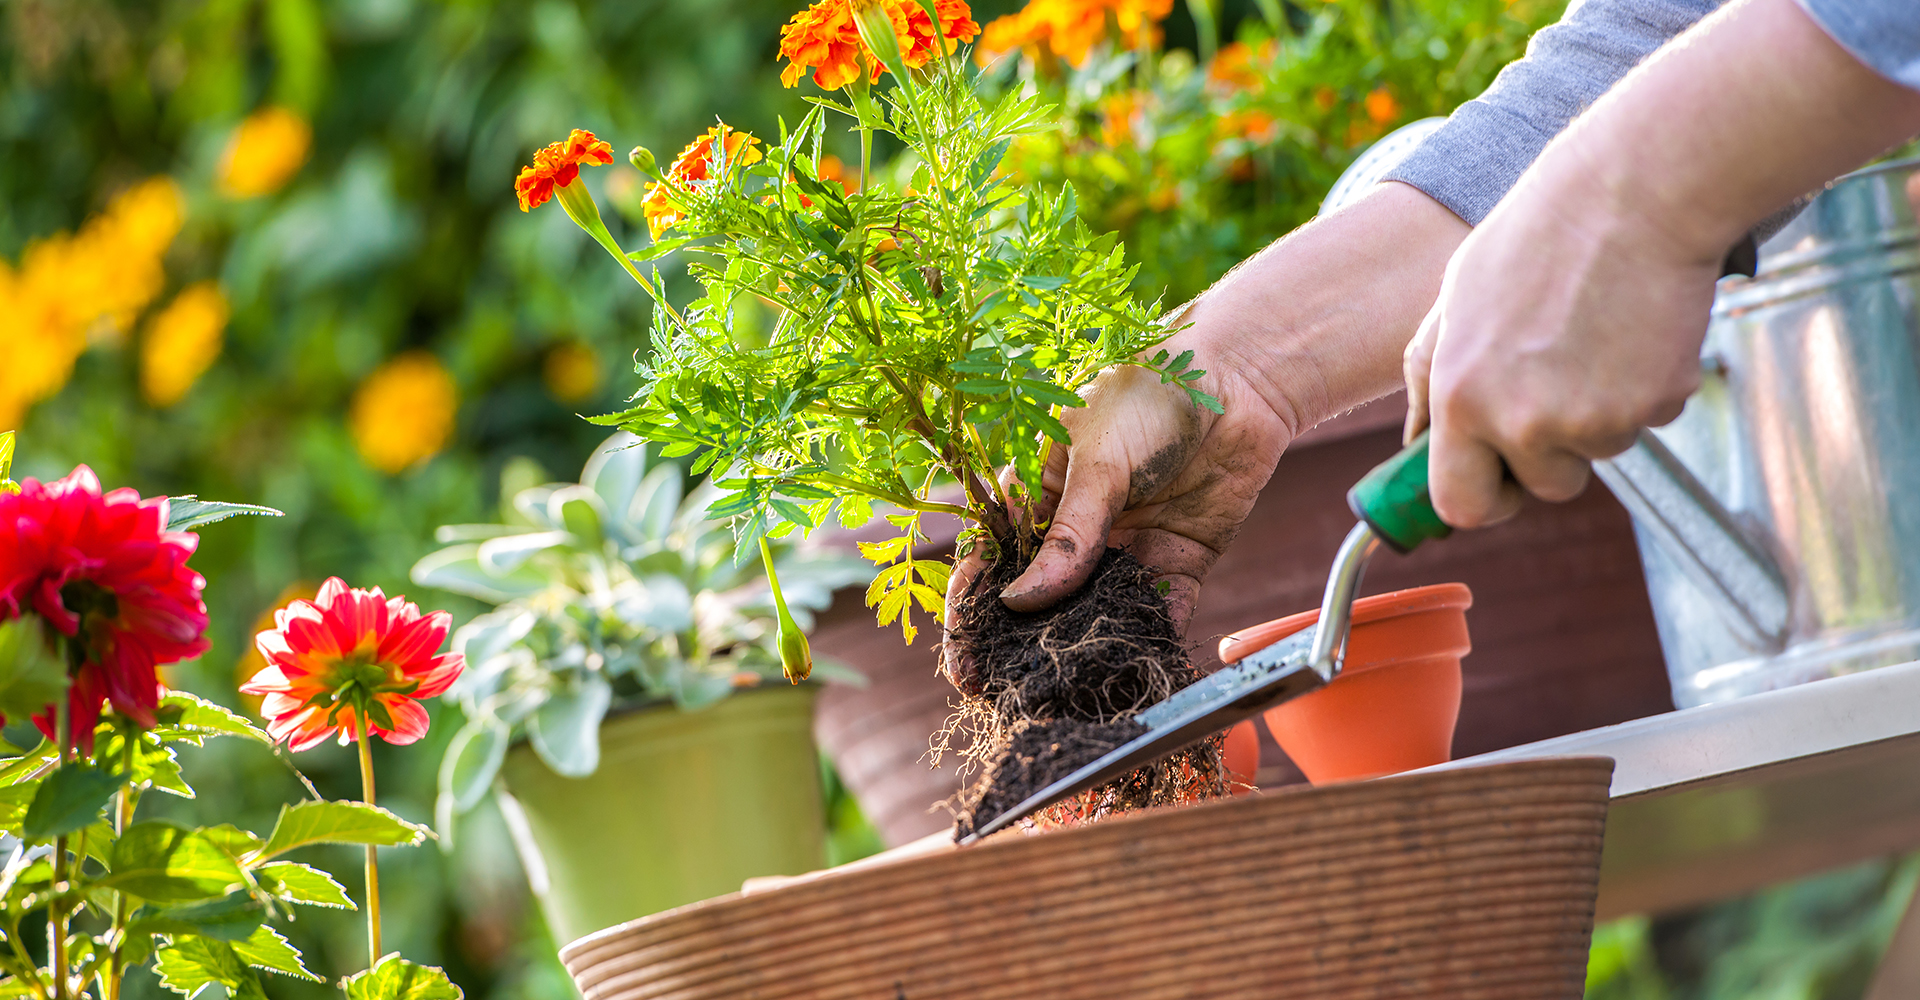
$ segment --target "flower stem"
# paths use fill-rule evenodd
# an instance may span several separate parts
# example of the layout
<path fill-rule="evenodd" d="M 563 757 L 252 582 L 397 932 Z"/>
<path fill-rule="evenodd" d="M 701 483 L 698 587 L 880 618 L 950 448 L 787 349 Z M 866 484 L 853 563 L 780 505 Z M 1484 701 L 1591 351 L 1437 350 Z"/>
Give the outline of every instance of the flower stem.
<path fill-rule="evenodd" d="M 377 848 L 370 844 L 366 846 L 365 880 L 366 884 L 368 932 L 370 956 L 369 969 L 377 965 L 383 953 L 381 937 L 381 915 L 377 863 Z M 363 788 L 363 802 L 370 806 L 375 804 L 375 785 L 371 751 L 370 718 L 362 711 L 358 728 L 358 752 Z"/>
<path fill-rule="evenodd" d="M 68 880 L 67 837 L 60 836 L 55 839 L 53 857 L 53 875 L 56 894 L 51 906 L 49 930 L 50 944 L 50 971 L 53 975 L 55 1000 L 66 1000 L 69 996 L 68 955 L 67 940 L 69 930 L 70 910 L 60 896 L 68 887 L 63 884 Z M 67 698 L 67 704 L 58 706 L 54 711 L 57 759 L 62 767 L 69 761 L 68 748 L 72 740 L 72 701 Z"/>

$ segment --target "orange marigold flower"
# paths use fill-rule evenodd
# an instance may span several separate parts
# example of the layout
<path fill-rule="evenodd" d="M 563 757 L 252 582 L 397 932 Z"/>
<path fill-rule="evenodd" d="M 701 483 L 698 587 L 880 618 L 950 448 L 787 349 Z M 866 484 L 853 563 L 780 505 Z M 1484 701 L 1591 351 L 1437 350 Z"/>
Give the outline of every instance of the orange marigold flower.
<path fill-rule="evenodd" d="M 591 131 L 574 128 L 566 140 L 552 143 L 535 154 L 533 166 L 522 168 L 515 182 L 520 208 L 524 213 L 550 200 L 556 187 L 565 187 L 575 181 L 580 165 L 609 165 L 613 163 L 613 152 L 610 144 L 597 138 Z"/>
<path fill-rule="evenodd" d="M 1370 92 L 1364 100 L 1364 108 L 1369 120 L 1378 125 L 1387 125 L 1399 115 L 1399 106 L 1388 87 L 1381 85 Z"/>
<path fill-rule="evenodd" d="M 1220 48 L 1207 70 L 1208 80 L 1226 90 L 1251 90 L 1261 81 L 1263 65 L 1272 62 L 1275 50 L 1274 41 L 1268 38 L 1256 48 L 1243 41 L 1236 41 Z"/>
<path fill-rule="evenodd" d="M 798 13 L 783 27 L 779 55 L 790 61 L 781 73 L 784 86 L 793 87 L 808 68 L 813 68 L 813 81 L 828 90 L 842 88 L 867 74 L 870 80 L 877 81 L 884 66 L 862 43 L 854 17 L 853 0 L 823 0 Z M 973 40 L 981 32 L 965 0 L 935 0 L 934 7 L 940 21 L 938 36 L 932 20 L 916 0 L 879 0 L 893 23 L 906 66 L 916 69 L 940 54 L 942 35 L 949 46 Z"/>
<path fill-rule="evenodd" d="M 643 201 L 643 213 L 653 238 L 658 239 L 663 232 L 680 221 L 684 214 L 672 198 L 674 188 L 689 188 L 712 181 L 714 174 L 714 149 L 716 141 L 720 144 L 726 169 L 750 165 L 762 159 L 758 138 L 719 123 L 687 145 L 670 166 L 663 181 L 650 185 Z"/>
<path fill-rule="evenodd" d="M 983 63 L 1016 47 L 1037 53 L 1042 47 L 1076 67 L 1084 64 L 1092 48 L 1111 33 L 1127 45 L 1135 44 L 1143 30 L 1149 32 L 1148 44 L 1159 44 L 1157 24 L 1172 12 L 1173 0 L 1032 0 L 1023 10 L 990 22 L 975 57 Z"/>

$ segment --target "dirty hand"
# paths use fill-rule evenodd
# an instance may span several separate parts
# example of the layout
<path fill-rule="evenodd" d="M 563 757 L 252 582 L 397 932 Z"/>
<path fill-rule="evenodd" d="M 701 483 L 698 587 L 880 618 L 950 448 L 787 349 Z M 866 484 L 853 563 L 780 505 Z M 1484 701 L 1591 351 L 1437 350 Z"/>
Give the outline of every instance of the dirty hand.
<path fill-rule="evenodd" d="M 1184 391 L 1141 369 L 1119 369 L 1099 376 L 1085 394 L 1089 405 L 1063 414 L 1074 444 L 1053 450 L 1043 476 L 1045 493 L 1035 516 L 1047 525 L 1046 537 L 1031 566 L 999 595 L 1015 611 L 1039 611 L 1073 592 L 1089 577 L 1108 545 L 1126 546 L 1167 584 L 1170 610 L 1182 630 L 1192 615 L 1202 579 L 1239 530 L 1289 442 L 1319 421 L 1395 389 L 1401 351 L 1437 289 L 1442 267 L 1468 229 L 1456 216 L 1412 187 L 1390 182 L 1348 208 L 1303 227 L 1249 260 L 1192 304 L 1180 318 L 1187 326 L 1162 346 L 1173 353 L 1194 350 L 1193 367 L 1207 372 L 1195 385 L 1222 400 L 1223 416 L 1193 406 Z M 947 591 L 949 611 L 968 593 L 985 564 L 976 552 L 958 561 Z M 971 671 L 962 654 L 948 648 L 948 675 L 965 691 Z"/>

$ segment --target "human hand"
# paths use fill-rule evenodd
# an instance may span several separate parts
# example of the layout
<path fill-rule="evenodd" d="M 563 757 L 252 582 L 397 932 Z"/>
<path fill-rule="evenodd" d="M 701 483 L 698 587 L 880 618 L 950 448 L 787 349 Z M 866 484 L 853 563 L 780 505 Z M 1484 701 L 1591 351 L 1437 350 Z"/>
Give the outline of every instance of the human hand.
<path fill-rule="evenodd" d="M 1015 611 L 1038 611 L 1071 593 L 1086 580 L 1109 544 L 1127 547 L 1168 585 L 1167 599 L 1177 625 L 1183 629 L 1193 613 L 1202 579 L 1238 531 L 1285 448 L 1300 432 L 1337 413 L 1385 394 L 1397 386 L 1401 352 L 1436 291 L 1444 262 L 1468 229 L 1456 216 L 1413 188 L 1390 182 L 1349 208 L 1304 227 L 1247 262 L 1195 302 L 1180 319 L 1189 325 L 1163 345 L 1169 351 L 1195 350 L 1194 368 L 1207 372 L 1196 386 L 1222 400 L 1223 415 L 1195 408 L 1184 391 L 1138 369 L 1116 369 L 1095 380 L 1086 395 L 1088 405 L 1063 414 L 1074 444 L 1051 453 L 1035 518 L 1048 524 L 1046 538 L 1030 567 L 1003 592 L 1002 599 Z M 987 566 L 977 551 L 958 560 L 946 596 L 951 610 Z M 947 648 L 949 678 L 966 691 L 971 671 L 963 652 Z"/>

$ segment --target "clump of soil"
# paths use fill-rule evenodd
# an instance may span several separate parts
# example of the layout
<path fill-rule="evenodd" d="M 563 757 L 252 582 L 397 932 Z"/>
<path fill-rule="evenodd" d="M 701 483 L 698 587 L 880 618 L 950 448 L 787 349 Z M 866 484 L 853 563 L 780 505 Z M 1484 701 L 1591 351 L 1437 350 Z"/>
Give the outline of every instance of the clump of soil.
<path fill-rule="evenodd" d="M 1040 789 L 1145 731 L 1132 716 L 1200 678 L 1150 570 L 1124 549 L 1108 548 L 1086 586 L 1048 610 L 1030 614 L 1010 611 L 998 593 L 1025 568 L 1019 559 L 1004 555 L 954 608 L 945 653 L 963 685 L 963 698 L 936 753 L 957 752 L 980 777 L 954 802 L 958 838 Z M 1220 796 L 1227 790 L 1218 736 L 1044 812 L 1036 820 L 1044 825 L 1083 821 L 1114 812 Z M 1019 551 L 1010 537 L 998 545 L 1003 554 Z"/>

